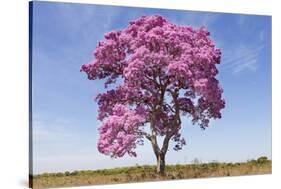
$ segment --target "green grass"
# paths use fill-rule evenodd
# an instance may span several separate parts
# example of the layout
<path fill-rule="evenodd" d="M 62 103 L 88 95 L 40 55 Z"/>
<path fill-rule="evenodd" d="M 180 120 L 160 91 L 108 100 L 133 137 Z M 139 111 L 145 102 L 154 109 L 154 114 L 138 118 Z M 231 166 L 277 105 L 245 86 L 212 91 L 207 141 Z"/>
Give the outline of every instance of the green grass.
<path fill-rule="evenodd" d="M 261 157 L 256 160 L 250 160 L 246 162 L 232 163 L 222 163 L 218 162 L 204 163 L 184 164 L 170 165 L 166 165 L 165 176 L 161 176 L 156 173 L 156 167 L 151 165 L 142 165 L 144 166 L 137 165 L 133 167 L 123 167 L 110 169 L 92 170 L 86 170 L 69 172 L 69 171 L 57 173 L 45 173 L 33 176 L 32 183 L 34 188 L 47 188 L 52 187 L 75 186 L 83 185 L 106 184 L 133 182 L 151 181 L 170 180 L 177 179 L 200 178 L 212 177 L 245 175 L 262 174 L 267 174 L 271 173 L 271 160 L 269 160 L 265 157 Z"/>

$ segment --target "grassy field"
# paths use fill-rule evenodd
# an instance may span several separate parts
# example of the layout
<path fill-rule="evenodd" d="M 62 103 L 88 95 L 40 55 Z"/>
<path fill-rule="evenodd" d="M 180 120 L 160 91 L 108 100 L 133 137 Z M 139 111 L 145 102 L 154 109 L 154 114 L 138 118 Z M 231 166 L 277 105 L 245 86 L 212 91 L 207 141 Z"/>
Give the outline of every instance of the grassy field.
<path fill-rule="evenodd" d="M 148 165 L 141 166 L 127 167 L 99 170 L 91 171 L 93 170 L 78 171 L 59 173 L 46 173 L 33 176 L 32 179 L 33 188 L 39 188 L 62 187 L 73 186 L 90 185 L 105 184 L 126 183 L 131 182 L 158 181 L 180 179 L 215 177 L 247 175 L 264 174 L 270 174 L 272 170 L 272 165 L 271 160 L 269 160 L 265 157 L 261 157 L 256 160 L 238 163 L 218 163 L 220 162 L 203 163 L 195 162 L 194 164 L 178 165 L 167 165 L 165 176 L 158 175 L 155 171 L 156 167 Z"/>

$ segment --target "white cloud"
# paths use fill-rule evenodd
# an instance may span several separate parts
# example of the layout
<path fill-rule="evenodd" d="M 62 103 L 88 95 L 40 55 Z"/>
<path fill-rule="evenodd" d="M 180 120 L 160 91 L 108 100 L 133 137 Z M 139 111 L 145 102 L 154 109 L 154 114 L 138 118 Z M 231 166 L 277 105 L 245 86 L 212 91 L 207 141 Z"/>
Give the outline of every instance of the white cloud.
<path fill-rule="evenodd" d="M 231 51 L 223 53 L 222 64 L 220 67 L 220 70 L 224 70 L 225 71 L 229 70 L 233 72 L 231 73 L 238 74 L 245 71 L 251 71 L 253 72 L 257 70 L 258 66 L 258 62 L 259 56 L 262 50 L 264 49 L 265 45 L 261 43 L 260 43 L 254 47 L 252 46 L 243 45 L 239 45 L 236 47 L 231 49 Z"/>
<path fill-rule="evenodd" d="M 236 74 L 241 72 L 245 70 L 255 71 L 257 70 L 257 66 L 258 60 L 256 57 L 248 60 L 243 60 L 245 61 L 244 63 L 237 66 L 233 69 L 233 73 Z"/>

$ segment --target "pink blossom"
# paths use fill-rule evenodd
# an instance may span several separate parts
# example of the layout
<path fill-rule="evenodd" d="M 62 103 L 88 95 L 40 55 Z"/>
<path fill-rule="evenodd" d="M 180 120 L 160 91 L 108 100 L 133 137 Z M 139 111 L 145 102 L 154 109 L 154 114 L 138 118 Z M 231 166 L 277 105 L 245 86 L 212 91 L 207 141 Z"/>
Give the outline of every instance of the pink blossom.
<path fill-rule="evenodd" d="M 121 104 L 116 104 L 112 110 L 112 115 L 108 116 L 103 123 L 99 129 L 100 136 L 98 144 L 98 150 L 103 153 L 112 157 L 120 157 L 127 153 L 132 156 L 136 156 L 134 150 L 138 141 L 142 140 L 142 136 L 139 129 L 144 123 L 146 119 L 145 111 L 141 110 L 139 111 L 130 109 L 126 106 Z M 143 108 L 138 108 L 141 109 Z"/>
<path fill-rule="evenodd" d="M 96 99 L 99 107 L 98 119 L 102 121 L 99 131 L 100 136 L 97 149 L 102 153 L 114 157 L 120 157 L 126 154 L 136 156 L 134 149 L 141 143 L 144 137 L 151 139 L 154 133 L 172 140 L 176 143 L 175 150 L 179 150 L 186 143 L 180 134 L 181 126 L 181 116 L 191 116 L 193 123 L 198 125 L 202 128 L 208 127 L 210 119 L 221 118 L 221 111 L 225 105 L 219 81 L 215 78 L 218 73 L 216 65 L 220 63 L 221 53 L 219 49 L 215 47 L 215 43 L 211 40 L 210 35 L 206 28 L 195 29 L 189 26 L 179 26 L 172 23 L 161 16 L 143 16 L 138 19 L 130 22 L 127 28 L 105 34 L 105 39 L 97 44 L 92 62 L 82 65 L 81 71 L 86 73 L 89 80 L 106 79 L 105 86 L 115 83 L 116 79 L 121 80 L 121 85 L 113 85 L 113 89 L 98 95 Z M 144 127 L 150 127 L 151 133 L 144 133 Z"/>

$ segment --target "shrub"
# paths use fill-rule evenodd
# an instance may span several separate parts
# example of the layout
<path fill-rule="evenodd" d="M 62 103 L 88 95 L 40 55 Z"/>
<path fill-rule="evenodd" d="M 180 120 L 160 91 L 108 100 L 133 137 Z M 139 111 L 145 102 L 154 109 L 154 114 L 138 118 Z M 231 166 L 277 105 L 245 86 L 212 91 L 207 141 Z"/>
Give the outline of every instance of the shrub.
<path fill-rule="evenodd" d="M 258 157 L 257 162 L 259 164 L 263 164 L 268 162 L 268 158 L 265 156 L 263 156 L 259 158 Z"/>
<path fill-rule="evenodd" d="M 207 163 L 203 163 L 202 165 L 201 163 L 201 167 L 204 169 L 207 169 L 208 168 L 208 164 Z"/>
<path fill-rule="evenodd" d="M 72 176 L 78 175 L 79 172 L 78 171 L 74 171 L 69 174 Z"/>
<path fill-rule="evenodd" d="M 220 164 L 217 162 L 212 162 L 207 165 L 211 168 L 218 168 Z"/>
<path fill-rule="evenodd" d="M 228 168 L 229 167 L 233 167 L 233 163 L 227 163 Z"/>

